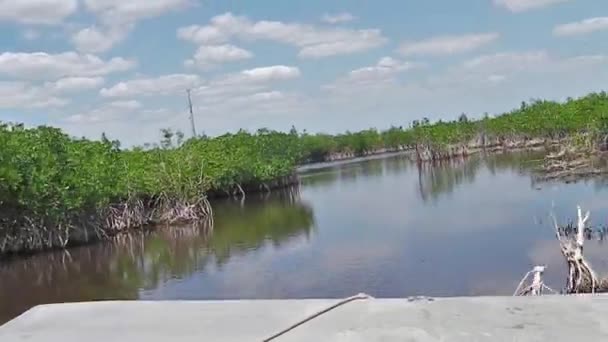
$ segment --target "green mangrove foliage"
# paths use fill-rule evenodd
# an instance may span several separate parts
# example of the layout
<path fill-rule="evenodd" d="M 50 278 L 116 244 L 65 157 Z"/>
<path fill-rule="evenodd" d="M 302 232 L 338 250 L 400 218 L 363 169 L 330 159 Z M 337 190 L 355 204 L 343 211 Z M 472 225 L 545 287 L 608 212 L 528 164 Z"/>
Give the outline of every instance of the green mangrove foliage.
<path fill-rule="evenodd" d="M 601 92 L 561 103 L 541 100 L 522 104 L 518 109 L 495 117 L 484 116 L 481 120 L 472 120 L 463 114 L 455 121 L 431 123 L 429 119 L 414 121 L 410 127 L 393 127 L 384 131 L 372 129 L 335 135 L 300 133 L 294 128 L 288 133 L 260 129 L 254 133 L 243 131 L 212 138 L 204 136 L 184 141 L 184 134 L 163 130 L 163 139 L 159 145 L 123 149 L 118 141 L 110 141 L 104 135 L 100 141 L 72 138 L 54 127 L 25 128 L 21 125 L 0 124 L 0 253 L 64 247 L 71 242 L 80 242 L 103 238 L 131 228 L 157 222 L 195 221 L 212 215 L 207 197 L 230 195 L 281 187 L 294 182 L 294 170 L 298 164 L 331 160 L 337 157 L 354 157 L 376 152 L 416 149 L 439 150 L 476 141 L 478 145 L 488 146 L 509 140 L 544 139 L 558 139 L 577 136 L 576 142 L 585 146 L 607 141 L 608 125 L 608 94 Z"/>
<path fill-rule="evenodd" d="M 334 136 L 323 134 L 310 135 L 306 134 L 301 135 L 304 156 L 303 160 L 322 161 L 334 154 L 347 153 L 354 155 L 363 155 L 373 151 L 397 150 L 407 148 L 421 147 L 435 151 L 444 150 L 451 146 L 472 144 L 478 146 L 501 145 L 509 141 L 524 141 L 532 139 L 560 139 L 577 136 L 584 141 L 578 144 L 591 145 L 605 139 L 608 128 L 608 96 L 606 92 L 592 93 L 577 99 L 569 99 L 563 103 L 543 100 L 536 100 L 529 103 L 523 102 L 519 108 L 503 114 L 492 117 L 486 114 L 480 120 L 472 120 L 462 113 L 457 120 L 431 123 L 428 118 L 413 121 L 409 128 L 394 127 L 382 132 L 372 129 L 354 133 L 349 132 Z"/>
<path fill-rule="evenodd" d="M 206 197 L 211 194 L 221 194 L 262 184 L 267 188 L 283 185 L 288 182 L 301 153 L 298 136 L 262 130 L 253 135 L 243 131 L 210 139 L 192 139 L 177 147 L 165 142 L 159 147 L 146 150 L 140 148 L 122 150 L 119 143 L 107 140 L 95 141 L 71 138 L 56 128 L 42 127 L 27 129 L 20 125 L 3 124 L 0 128 L 0 236 L 0 253 L 26 251 L 65 246 L 72 242 L 84 242 L 109 236 L 128 229 L 156 222 L 194 221 L 207 217 L 212 213 Z"/>

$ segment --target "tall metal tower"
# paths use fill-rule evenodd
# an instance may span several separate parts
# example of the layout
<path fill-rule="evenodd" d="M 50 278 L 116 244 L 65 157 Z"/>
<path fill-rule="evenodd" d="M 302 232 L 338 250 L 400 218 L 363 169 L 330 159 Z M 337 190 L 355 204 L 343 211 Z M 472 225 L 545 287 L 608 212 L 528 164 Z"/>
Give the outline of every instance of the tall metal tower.
<path fill-rule="evenodd" d="M 195 138 L 197 137 L 194 118 L 193 109 L 191 98 L 191 89 L 187 89 L 188 100 L 190 115 L 191 126 L 192 132 L 192 137 Z"/>

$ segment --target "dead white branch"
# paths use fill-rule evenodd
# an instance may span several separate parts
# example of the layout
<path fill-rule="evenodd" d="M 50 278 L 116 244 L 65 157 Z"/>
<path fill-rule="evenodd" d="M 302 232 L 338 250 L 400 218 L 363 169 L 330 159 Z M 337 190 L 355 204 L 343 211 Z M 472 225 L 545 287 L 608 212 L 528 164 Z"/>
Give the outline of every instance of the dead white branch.
<path fill-rule="evenodd" d="M 570 238 L 562 238 L 559 231 L 559 227 L 556 219 L 552 212 L 551 216 L 553 219 L 557 239 L 559 241 L 562 254 L 565 258 L 568 266 L 568 276 L 566 289 L 566 293 L 593 293 L 598 290 L 600 283 L 595 273 L 592 269 L 590 265 L 585 259 L 583 254 L 584 238 L 584 234 L 590 214 L 588 211 L 583 217 L 581 206 L 577 206 L 577 214 L 578 216 L 576 236 L 574 241 Z"/>
<path fill-rule="evenodd" d="M 514 296 L 538 296 L 543 294 L 543 289 L 547 289 L 553 292 L 556 292 L 544 284 L 542 276 L 546 267 L 544 266 L 535 266 L 531 271 L 527 272 L 520 282 L 515 292 L 514 291 Z M 530 276 L 532 276 L 532 280 L 530 284 L 525 286 L 524 285 Z"/>

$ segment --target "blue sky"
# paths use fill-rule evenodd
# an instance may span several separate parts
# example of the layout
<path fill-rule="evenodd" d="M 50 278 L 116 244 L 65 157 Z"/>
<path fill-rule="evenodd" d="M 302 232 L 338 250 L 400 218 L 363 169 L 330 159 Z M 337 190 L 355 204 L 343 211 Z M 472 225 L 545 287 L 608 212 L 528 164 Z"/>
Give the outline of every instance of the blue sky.
<path fill-rule="evenodd" d="M 30 125 L 47 124 L 63 128 L 72 135 L 98 138 L 103 131 L 129 145 L 158 141 L 160 128 L 169 127 L 189 132 L 186 89 L 192 89 L 198 131 L 213 135 L 242 128 L 253 130 L 262 127 L 286 130 L 293 126 L 313 132 L 337 132 L 375 127 L 383 129 L 393 125 L 405 125 L 422 117 L 451 119 L 466 111 L 471 117 L 504 112 L 531 98 L 563 99 L 605 89 L 608 79 L 608 2 L 601 0 L 463 0 L 309 1 L 97 0 L 0 0 L 0 121 L 17 121 Z"/>

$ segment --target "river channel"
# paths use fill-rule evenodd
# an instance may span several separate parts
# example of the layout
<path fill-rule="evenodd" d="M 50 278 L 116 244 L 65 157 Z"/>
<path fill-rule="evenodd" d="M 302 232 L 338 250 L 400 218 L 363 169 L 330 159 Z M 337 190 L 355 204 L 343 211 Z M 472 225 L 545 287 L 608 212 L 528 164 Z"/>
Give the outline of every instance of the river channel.
<path fill-rule="evenodd" d="M 553 209 L 561 221 L 574 218 L 577 203 L 591 211 L 591 225 L 600 227 L 608 223 L 608 183 L 598 180 L 574 183 L 535 183 L 530 171 L 542 154 L 518 152 L 474 157 L 421 169 L 402 155 L 321 165 L 301 169 L 301 187 L 264 195 L 250 195 L 244 200 L 214 201 L 215 221 L 213 225 L 165 227 L 146 233 L 139 232 L 119 237 L 115 241 L 0 261 L 0 324 L 35 305 L 45 303 L 115 299 L 130 300 L 175 300 L 278 298 L 338 298 L 364 292 L 377 297 L 511 295 L 523 275 L 534 265 L 548 265 L 545 282 L 558 290 L 565 284 L 565 266 L 547 214 Z M 585 243 L 585 251 L 597 272 L 608 271 L 608 246 L 600 235 Z"/>

